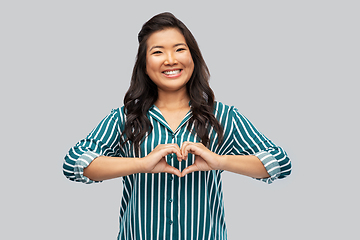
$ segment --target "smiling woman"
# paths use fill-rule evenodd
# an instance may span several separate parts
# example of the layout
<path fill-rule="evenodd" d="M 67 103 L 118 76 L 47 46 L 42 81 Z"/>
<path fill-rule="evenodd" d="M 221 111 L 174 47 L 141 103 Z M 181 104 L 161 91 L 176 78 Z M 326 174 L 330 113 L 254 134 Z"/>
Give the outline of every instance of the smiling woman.
<path fill-rule="evenodd" d="M 120 218 L 118 239 L 227 239 L 222 188 L 221 174 L 224 170 L 256 178 L 267 183 L 289 176 L 291 169 L 291 164 L 286 152 L 258 131 L 236 108 L 214 101 L 214 95 L 209 85 L 209 72 L 195 39 L 183 23 L 170 13 L 163 13 L 155 16 L 144 24 L 138 36 L 139 48 L 129 89 L 125 96 L 123 107 L 115 109 L 99 123 L 87 137 L 79 141 L 66 155 L 63 170 L 66 177 L 73 181 L 92 183 L 119 177 L 123 178 L 123 194 L 120 210 Z"/>
<path fill-rule="evenodd" d="M 147 40 L 148 49 L 146 57 L 146 72 L 149 77 L 156 85 L 158 89 L 159 98 L 163 97 L 159 95 L 170 93 L 172 95 L 176 92 L 182 92 L 183 97 L 187 95 L 186 84 L 189 81 L 194 69 L 194 63 L 192 59 L 190 51 L 186 44 L 186 40 L 179 30 L 174 28 L 169 28 L 153 33 Z"/>

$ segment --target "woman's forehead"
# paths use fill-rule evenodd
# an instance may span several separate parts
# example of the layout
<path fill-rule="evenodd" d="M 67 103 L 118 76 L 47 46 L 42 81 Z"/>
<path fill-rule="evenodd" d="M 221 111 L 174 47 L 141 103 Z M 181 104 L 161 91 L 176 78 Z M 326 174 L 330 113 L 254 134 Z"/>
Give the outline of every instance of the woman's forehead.
<path fill-rule="evenodd" d="M 185 38 L 181 32 L 176 28 L 169 28 L 155 32 L 149 36 L 148 40 L 147 41 L 147 45 L 148 49 L 150 49 L 156 47 L 175 47 L 180 44 L 185 44 L 186 46 L 186 42 Z"/>

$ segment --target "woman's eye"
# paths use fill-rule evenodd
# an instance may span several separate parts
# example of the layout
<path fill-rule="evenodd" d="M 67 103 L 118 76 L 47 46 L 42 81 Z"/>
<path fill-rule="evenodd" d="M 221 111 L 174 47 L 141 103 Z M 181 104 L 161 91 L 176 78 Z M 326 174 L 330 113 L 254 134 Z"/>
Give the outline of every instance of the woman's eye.
<path fill-rule="evenodd" d="M 151 54 L 160 54 L 162 52 L 160 51 L 156 51 Z"/>
<path fill-rule="evenodd" d="M 184 51 L 186 49 L 182 48 L 180 48 L 176 50 L 177 52 Z"/>

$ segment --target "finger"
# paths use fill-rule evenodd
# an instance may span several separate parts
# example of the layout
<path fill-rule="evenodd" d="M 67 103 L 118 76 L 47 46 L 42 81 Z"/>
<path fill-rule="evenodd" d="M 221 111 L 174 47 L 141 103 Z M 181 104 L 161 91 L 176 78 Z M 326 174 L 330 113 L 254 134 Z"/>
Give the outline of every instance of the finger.
<path fill-rule="evenodd" d="M 179 147 L 178 146 L 177 144 L 174 150 L 176 150 L 172 153 L 175 153 L 177 157 L 178 161 L 179 161 L 183 160 L 183 156 Z"/>
<path fill-rule="evenodd" d="M 182 177 L 190 173 L 197 171 L 199 171 L 198 167 L 197 166 L 193 164 L 194 165 L 191 165 L 184 169 L 181 173 L 181 175 Z"/>
<path fill-rule="evenodd" d="M 175 150 L 177 151 L 173 152 L 176 154 L 178 161 L 180 161 L 181 162 L 184 158 L 182 153 L 181 150 L 177 144 L 176 145 Z"/>
<path fill-rule="evenodd" d="M 180 148 L 178 144 L 174 143 L 175 144 L 166 144 L 170 146 L 168 147 L 172 147 L 170 148 L 174 150 L 174 151 L 170 153 L 175 153 L 177 155 L 177 159 L 180 161 L 183 160 L 183 155 Z"/>
<path fill-rule="evenodd" d="M 183 157 L 178 146 L 179 145 L 173 144 L 165 144 L 167 145 L 163 145 L 156 151 L 158 155 L 157 156 L 161 158 L 165 158 L 168 155 L 173 154 L 173 153 L 177 155 L 178 160 L 179 160 L 180 162 Z"/>
<path fill-rule="evenodd" d="M 202 150 L 195 144 L 197 143 L 188 143 L 190 144 L 186 144 L 184 148 L 184 157 L 185 155 L 187 159 L 189 153 L 192 154 L 196 155 L 200 155 L 201 152 L 198 150 Z"/>
<path fill-rule="evenodd" d="M 182 177 L 182 175 L 180 171 L 176 168 L 169 165 L 167 165 L 164 170 L 164 172 L 176 175 L 179 177 Z"/>
<path fill-rule="evenodd" d="M 187 160 L 189 151 L 188 150 L 188 146 L 194 143 L 190 142 L 184 142 L 181 147 L 183 158 L 184 156 L 184 160 Z"/>
<path fill-rule="evenodd" d="M 166 146 L 162 149 L 161 150 L 162 156 L 165 157 L 167 155 L 174 153 L 176 154 L 178 158 L 182 159 L 183 157 L 181 153 L 180 149 L 177 144 L 168 144 L 170 145 Z"/>

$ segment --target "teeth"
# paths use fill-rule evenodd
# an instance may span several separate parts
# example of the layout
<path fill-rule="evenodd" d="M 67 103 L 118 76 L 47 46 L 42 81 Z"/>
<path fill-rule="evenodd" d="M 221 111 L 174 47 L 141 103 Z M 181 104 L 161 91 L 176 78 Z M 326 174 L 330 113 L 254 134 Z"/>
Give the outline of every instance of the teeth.
<path fill-rule="evenodd" d="M 175 70 L 173 71 L 165 71 L 164 74 L 168 75 L 172 75 L 180 73 L 180 70 Z"/>

